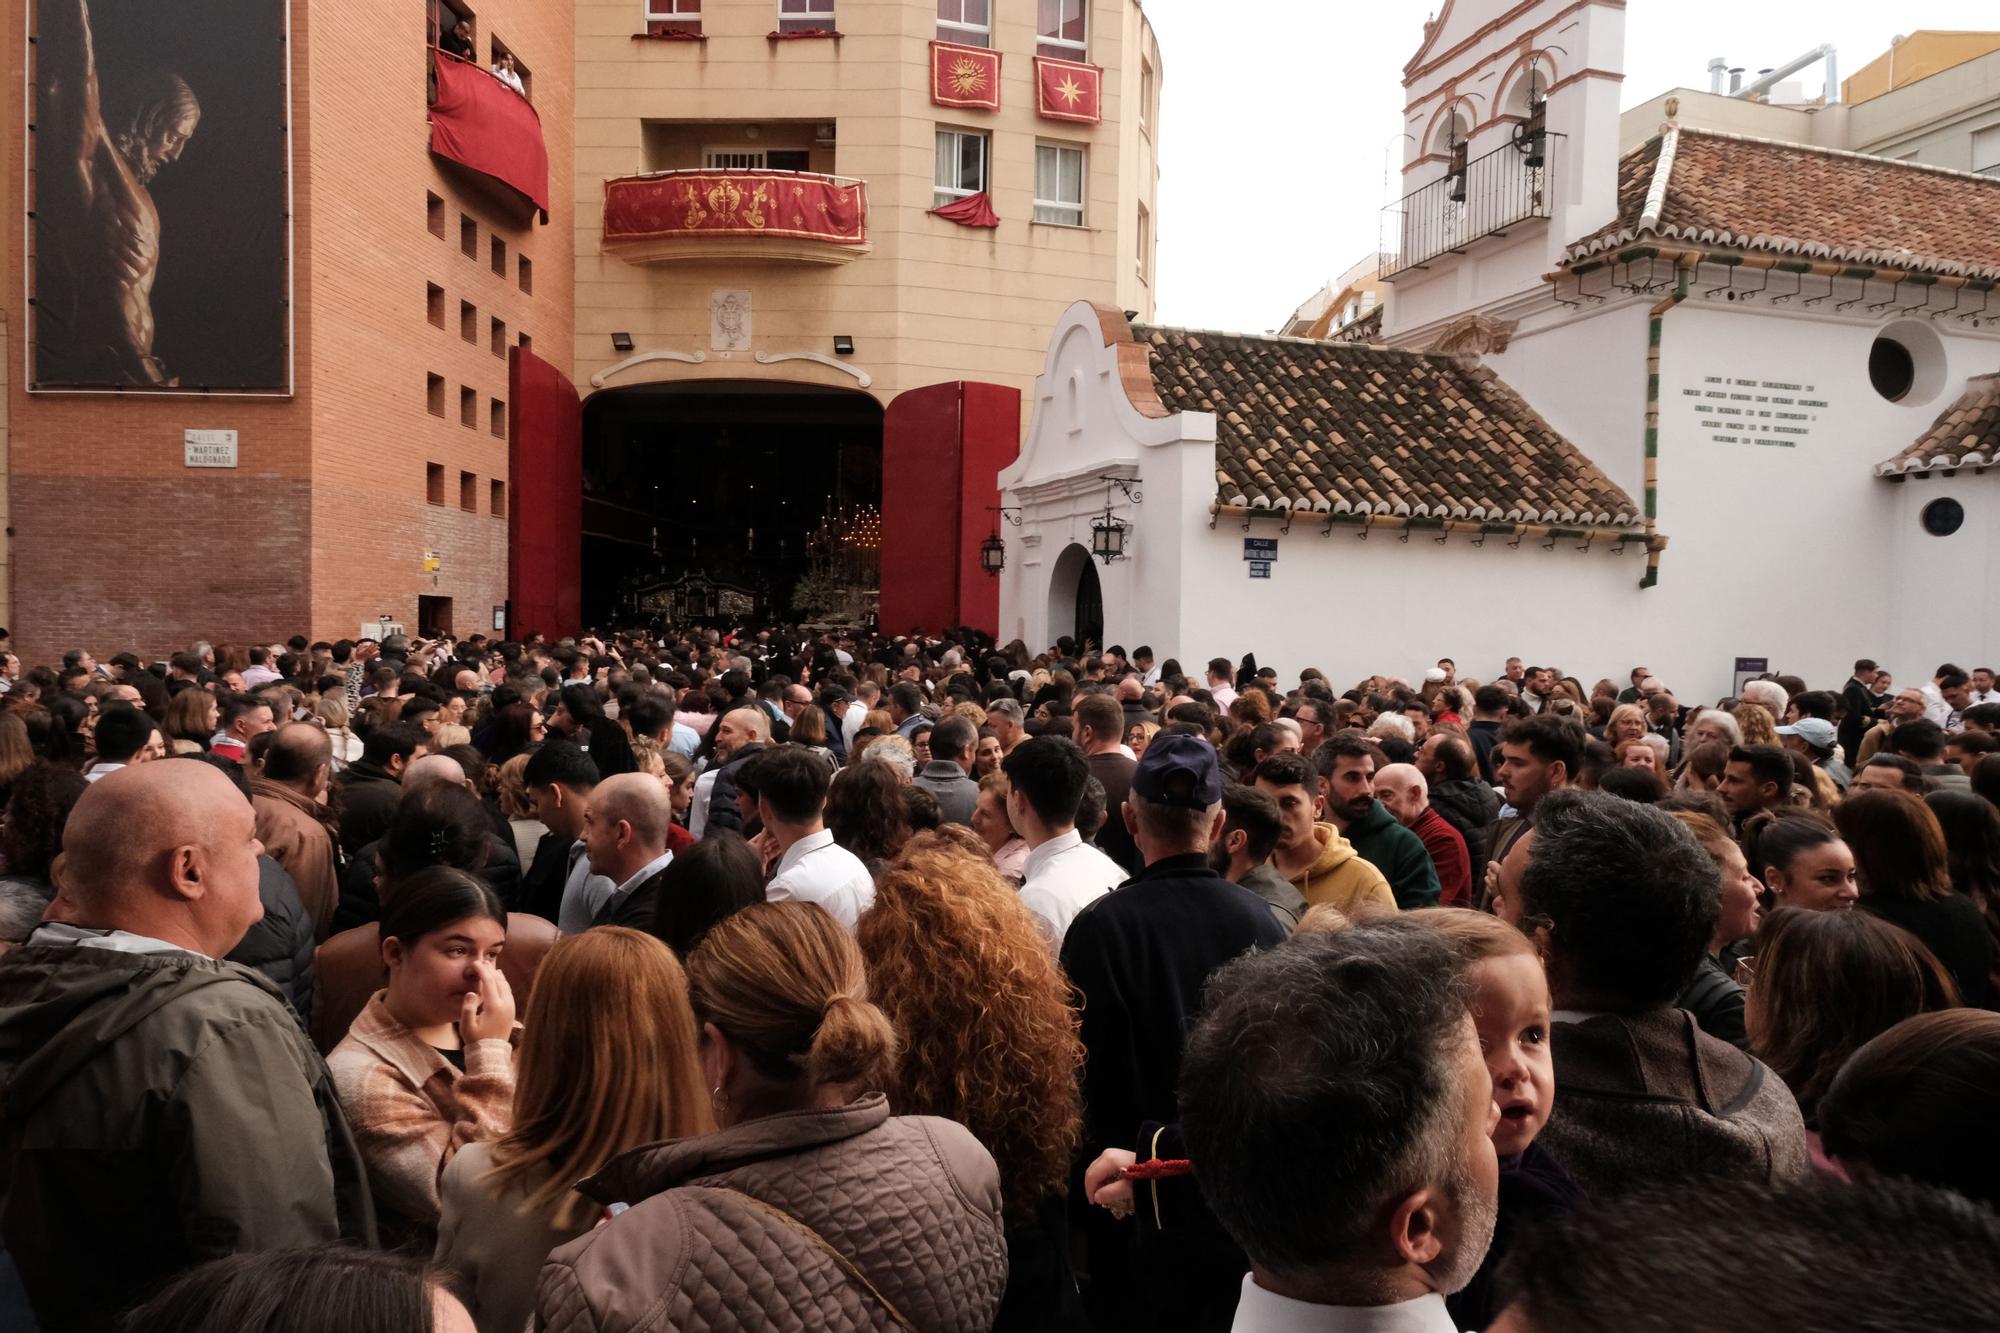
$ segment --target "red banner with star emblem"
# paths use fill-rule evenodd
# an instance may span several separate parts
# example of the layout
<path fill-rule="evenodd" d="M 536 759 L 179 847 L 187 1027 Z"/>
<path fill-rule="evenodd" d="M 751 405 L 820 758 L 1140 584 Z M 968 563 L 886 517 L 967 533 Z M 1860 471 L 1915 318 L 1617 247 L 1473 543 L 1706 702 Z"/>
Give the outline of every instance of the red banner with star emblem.
<path fill-rule="evenodd" d="M 957 108 L 996 110 L 1000 108 L 1001 53 L 992 50 L 931 41 L 931 99 L 934 104 Z"/>
<path fill-rule="evenodd" d="M 651 239 L 667 235 L 768 236 L 799 238 L 857 246 L 867 242 L 865 185 L 793 173 L 736 170 L 679 171 L 659 176 L 617 178 L 607 182 L 602 234 L 607 242 Z"/>
<path fill-rule="evenodd" d="M 1101 122 L 1103 70 L 1098 66 L 1037 56 L 1035 60 L 1038 115 L 1047 119 L 1096 124 Z"/>

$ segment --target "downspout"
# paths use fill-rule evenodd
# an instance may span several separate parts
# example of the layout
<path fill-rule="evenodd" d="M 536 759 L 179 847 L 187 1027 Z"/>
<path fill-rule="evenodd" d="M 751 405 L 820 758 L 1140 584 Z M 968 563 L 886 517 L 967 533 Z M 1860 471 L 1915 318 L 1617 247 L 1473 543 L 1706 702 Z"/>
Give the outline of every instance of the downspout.
<path fill-rule="evenodd" d="M 1658 586 L 1662 545 L 1658 537 L 1658 471 L 1661 387 L 1661 355 L 1664 317 L 1688 297 L 1693 267 L 1684 261 L 1676 265 L 1676 290 L 1651 308 L 1648 356 L 1648 397 L 1646 417 L 1644 480 L 1644 524 L 1647 540 L 1647 569 L 1640 583 L 1642 589 Z"/>

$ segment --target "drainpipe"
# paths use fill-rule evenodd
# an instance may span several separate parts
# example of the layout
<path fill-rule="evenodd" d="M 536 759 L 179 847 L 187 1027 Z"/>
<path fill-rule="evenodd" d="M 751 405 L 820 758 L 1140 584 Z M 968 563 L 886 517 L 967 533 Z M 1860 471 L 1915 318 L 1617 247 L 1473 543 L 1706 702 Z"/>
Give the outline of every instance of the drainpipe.
<path fill-rule="evenodd" d="M 1659 579 L 1659 562 L 1662 549 L 1657 530 L 1658 504 L 1658 470 L 1661 382 L 1661 353 L 1664 316 L 1688 297 L 1693 268 L 1684 261 L 1676 265 L 1677 276 L 1675 291 L 1651 308 L 1648 356 L 1648 398 L 1646 418 L 1644 480 L 1644 526 L 1647 538 L 1647 568 L 1639 586 L 1643 589 L 1657 586 Z"/>

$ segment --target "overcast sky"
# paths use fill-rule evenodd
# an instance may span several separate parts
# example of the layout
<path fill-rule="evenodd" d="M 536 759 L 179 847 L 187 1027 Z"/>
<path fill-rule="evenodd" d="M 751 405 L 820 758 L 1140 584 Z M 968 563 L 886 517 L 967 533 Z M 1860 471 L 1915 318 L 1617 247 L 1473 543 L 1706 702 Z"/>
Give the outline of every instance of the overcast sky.
<path fill-rule="evenodd" d="M 1164 71 L 1159 208 L 1159 321 L 1241 332 L 1271 330 L 1321 285 L 1368 255 L 1377 244 L 1381 207 L 1398 192 L 1384 181 L 1385 153 L 1392 171 L 1400 164 L 1401 68 L 1415 51 L 1434 0 L 1144 0 L 1162 48 Z M 1824 42 L 1836 45 L 1843 79 L 1885 51 L 1894 35 L 1916 29 L 2000 28 L 2000 7 L 1991 0 L 1916 0 L 1898 5 L 1830 0 L 1815 6 L 1734 0 L 1629 0 L 1623 106 L 1637 105 L 1674 86 L 1707 88 L 1707 61 L 1718 55 L 1750 70 L 1778 66 Z M 1799 73 L 1809 97 L 1821 91 L 1821 66 Z"/>

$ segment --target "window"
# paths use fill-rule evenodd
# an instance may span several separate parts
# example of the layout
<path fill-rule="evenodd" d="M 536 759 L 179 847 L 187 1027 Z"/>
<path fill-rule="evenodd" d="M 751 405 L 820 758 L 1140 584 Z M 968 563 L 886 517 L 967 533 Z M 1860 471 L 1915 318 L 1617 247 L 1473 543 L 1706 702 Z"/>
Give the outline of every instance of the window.
<path fill-rule="evenodd" d="M 2000 124 L 1976 131 L 1972 137 L 1972 170 L 1984 175 L 2000 177 Z"/>
<path fill-rule="evenodd" d="M 834 0 L 779 0 L 779 32 L 835 31 Z"/>
<path fill-rule="evenodd" d="M 1151 236 L 1150 213 L 1145 204 L 1140 203 L 1137 212 L 1137 246 L 1136 265 L 1138 275 L 1142 281 L 1150 281 Z"/>
<path fill-rule="evenodd" d="M 1033 221 L 1081 227 L 1084 221 L 1084 153 L 1082 148 L 1043 144 L 1036 147 L 1035 195 Z"/>
<path fill-rule="evenodd" d="M 1950 537 L 1962 528 L 1965 518 L 1965 512 L 1961 503 L 1954 498 L 1944 497 L 1930 501 L 1925 505 L 1920 515 L 1920 521 L 1926 533 L 1936 537 Z"/>
<path fill-rule="evenodd" d="M 507 435 L 507 410 L 504 402 L 493 398 L 489 404 L 489 427 L 491 435 L 504 440 Z"/>
<path fill-rule="evenodd" d="M 462 215 L 460 226 L 460 241 L 462 253 L 469 258 L 476 258 L 478 249 L 478 230 L 476 221 L 470 217 Z"/>
<path fill-rule="evenodd" d="M 532 294 L 533 290 L 533 268 L 532 261 L 523 255 L 517 258 L 518 287 L 523 293 Z"/>
<path fill-rule="evenodd" d="M 428 503 L 441 506 L 444 502 L 445 470 L 441 464 L 426 464 L 426 494 Z"/>
<path fill-rule="evenodd" d="M 505 278 L 507 270 L 507 255 L 506 242 L 501 238 L 497 236 L 491 238 L 491 268 L 494 273 Z"/>
<path fill-rule="evenodd" d="M 426 283 L 426 295 L 427 317 L 432 325 L 441 329 L 445 327 L 445 298 L 443 289 L 439 285 Z"/>
<path fill-rule="evenodd" d="M 445 236 L 446 224 L 444 201 L 434 193 L 426 192 L 426 209 L 427 229 L 435 236 L 441 239 Z"/>
<path fill-rule="evenodd" d="M 507 350 L 507 325 L 497 317 L 490 320 L 490 350 L 495 357 L 505 358 Z"/>
<path fill-rule="evenodd" d="M 649 35 L 678 35 L 699 36 L 701 32 L 701 0 L 643 0 L 643 12 Z"/>
<path fill-rule="evenodd" d="M 1150 133 L 1150 125 L 1153 115 L 1154 83 L 1154 72 L 1150 61 L 1142 61 L 1138 112 L 1141 131 Z"/>
<path fill-rule="evenodd" d="M 477 335 L 477 308 L 470 302 L 461 300 L 460 309 L 461 337 L 468 343 L 476 343 Z"/>
<path fill-rule="evenodd" d="M 1038 0 L 1038 39 L 1037 54 L 1046 57 L 1082 62 L 1086 57 L 1085 0 Z"/>
<path fill-rule="evenodd" d="M 518 345 L 525 352 L 531 352 L 533 347 L 531 336 L 523 331 L 518 338 Z"/>
<path fill-rule="evenodd" d="M 476 474 L 468 471 L 461 471 L 459 475 L 460 481 L 460 508 L 466 512 L 476 513 L 478 506 L 478 480 Z"/>
<path fill-rule="evenodd" d="M 936 135 L 935 206 L 942 206 L 964 197 L 985 191 L 987 187 L 988 137 L 981 133 L 939 129 Z"/>
<path fill-rule="evenodd" d="M 938 0 L 938 40 L 962 45 L 985 48 L 991 46 L 991 0 Z"/>
<path fill-rule="evenodd" d="M 445 417 L 445 382 L 442 376 L 435 374 L 428 374 L 426 378 L 426 393 L 427 407 L 430 414 L 440 418 Z"/>
<path fill-rule="evenodd" d="M 512 71 L 521 83 L 520 95 L 532 101 L 533 75 L 517 54 L 496 36 L 490 40 L 491 66 L 499 66 L 504 58 L 512 61 Z"/>
<path fill-rule="evenodd" d="M 810 170 L 810 152 L 806 150 L 773 149 L 769 150 L 746 150 L 724 147 L 712 147 L 703 149 L 703 168 L 711 170 L 773 170 L 805 172 Z"/>
<path fill-rule="evenodd" d="M 478 411 L 478 395 L 475 389 L 468 386 L 460 386 L 460 414 L 461 424 L 468 428 L 476 428 Z"/>
<path fill-rule="evenodd" d="M 505 517 L 507 512 L 506 497 L 506 483 L 501 480 L 495 479 L 490 482 L 489 493 L 489 513 L 495 517 Z"/>

